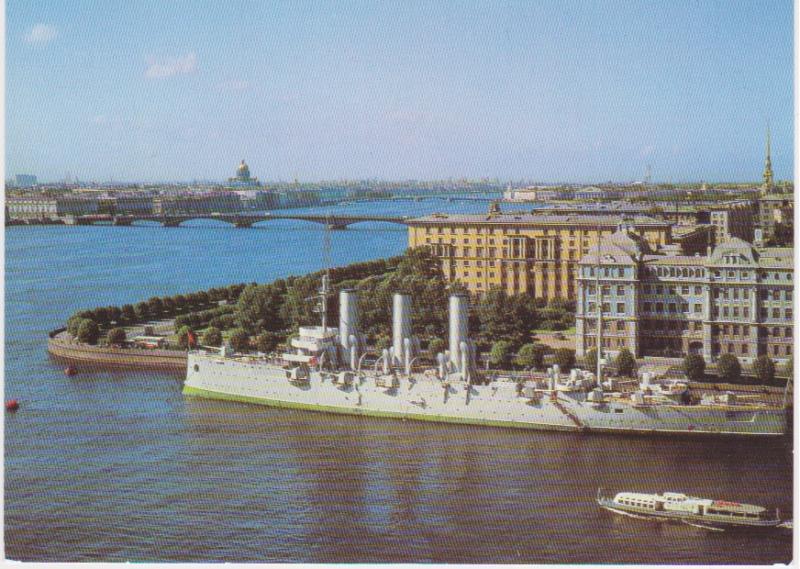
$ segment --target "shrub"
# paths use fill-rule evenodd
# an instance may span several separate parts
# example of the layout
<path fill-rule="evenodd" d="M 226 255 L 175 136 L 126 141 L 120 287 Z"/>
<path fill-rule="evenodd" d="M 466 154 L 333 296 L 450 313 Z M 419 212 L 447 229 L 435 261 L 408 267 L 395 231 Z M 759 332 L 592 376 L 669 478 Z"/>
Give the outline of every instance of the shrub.
<path fill-rule="evenodd" d="M 489 358 L 491 365 L 502 369 L 508 366 L 511 356 L 511 342 L 506 340 L 501 340 L 493 343 Z"/>
<path fill-rule="evenodd" d="M 695 354 L 688 354 L 683 361 L 683 370 L 690 381 L 700 381 L 704 380 L 706 364 L 702 356 Z"/>
<path fill-rule="evenodd" d="M 527 343 L 520 347 L 514 360 L 514 364 L 525 369 L 529 369 L 535 367 L 540 367 L 537 364 L 537 344 L 531 343 Z M 541 356 L 543 360 L 543 351 Z"/>
<path fill-rule="evenodd" d="M 280 343 L 282 338 L 279 334 L 272 332 L 265 332 L 258 336 L 256 340 L 256 346 L 258 351 L 267 354 L 274 351 Z"/>
<path fill-rule="evenodd" d="M 107 342 L 112 345 L 117 344 L 121 344 L 125 342 L 126 338 L 126 333 L 124 329 L 117 327 L 110 329 L 107 335 Z"/>
<path fill-rule="evenodd" d="M 774 362 L 767 355 L 762 355 L 755 360 L 753 364 L 753 372 L 757 379 L 758 383 L 765 385 L 770 385 L 774 383 L 775 377 L 775 371 L 776 371 Z"/>
<path fill-rule="evenodd" d="M 230 345 L 235 352 L 244 352 L 250 349 L 250 336 L 244 329 L 238 328 L 233 331 L 229 338 Z"/>
<path fill-rule="evenodd" d="M 627 348 L 623 348 L 616 357 L 615 362 L 619 374 L 623 376 L 630 377 L 634 375 L 636 368 L 636 361 L 634 356 Z"/>
<path fill-rule="evenodd" d="M 93 345 L 96 344 L 99 338 L 100 332 L 98 324 L 94 321 L 89 319 L 85 319 L 80 322 L 77 331 L 77 338 L 79 342 L 85 343 Z"/>
<path fill-rule="evenodd" d="M 575 350 L 568 348 L 561 348 L 554 351 L 555 359 L 555 363 L 559 365 L 561 372 L 569 372 L 575 365 Z"/>
<path fill-rule="evenodd" d="M 209 346 L 221 346 L 223 339 L 221 331 L 217 328 L 213 327 L 209 327 L 205 332 L 202 338 L 202 344 Z"/>
<path fill-rule="evenodd" d="M 719 359 L 717 363 L 717 374 L 721 381 L 729 383 L 739 383 L 741 380 L 741 366 L 739 361 L 733 354 L 724 354 Z"/>

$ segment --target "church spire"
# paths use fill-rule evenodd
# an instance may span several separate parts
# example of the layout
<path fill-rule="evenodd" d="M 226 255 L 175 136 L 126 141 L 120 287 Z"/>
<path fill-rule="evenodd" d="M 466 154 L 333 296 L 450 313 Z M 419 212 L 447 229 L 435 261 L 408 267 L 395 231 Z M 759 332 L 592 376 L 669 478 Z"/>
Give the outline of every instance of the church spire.
<path fill-rule="evenodd" d="M 767 125 L 766 142 L 766 154 L 765 165 L 763 175 L 763 192 L 766 193 L 770 192 L 774 186 L 773 174 L 771 162 L 771 145 L 769 124 Z"/>

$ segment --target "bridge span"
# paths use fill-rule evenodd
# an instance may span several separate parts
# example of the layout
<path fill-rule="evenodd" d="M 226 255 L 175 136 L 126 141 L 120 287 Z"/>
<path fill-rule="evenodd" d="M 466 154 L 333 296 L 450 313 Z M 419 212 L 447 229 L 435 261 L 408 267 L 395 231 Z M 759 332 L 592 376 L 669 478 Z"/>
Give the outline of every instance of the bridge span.
<path fill-rule="evenodd" d="M 222 221 L 238 228 L 249 228 L 258 223 L 277 220 L 301 220 L 321 224 L 333 230 L 342 230 L 353 224 L 363 222 L 383 222 L 407 225 L 411 217 L 381 216 L 290 214 L 252 214 L 248 213 L 220 214 L 213 213 L 209 214 L 177 214 L 155 215 L 120 215 L 100 214 L 79 216 L 65 220 L 68 225 L 80 225 L 111 224 L 117 226 L 129 226 L 138 221 L 147 221 L 159 223 L 162 227 L 177 227 L 185 222 L 198 219 Z"/>

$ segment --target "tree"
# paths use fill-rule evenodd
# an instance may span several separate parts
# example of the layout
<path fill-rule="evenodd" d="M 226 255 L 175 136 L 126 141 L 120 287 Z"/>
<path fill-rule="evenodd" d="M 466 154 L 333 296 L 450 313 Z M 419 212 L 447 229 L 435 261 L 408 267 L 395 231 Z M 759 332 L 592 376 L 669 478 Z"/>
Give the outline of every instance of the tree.
<path fill-rule="evenodd" d="M 575 366 L 575 350 L 567 348 L 560 348 L 555 351 L 555 363 L 558 364 L 561 371 L 566 372 L 570 371 Z"/>
<path fill-rule="evenodd" d="M 212 327 L 207 328 L 202 338 L 202 344 L 208 346 L 221 346 L 223 339 L 221 331 L 219 329 L 212 326 Z"/>
<path fill-rule="evenodd" d="M 586 370 L 591 372 L 595 372 L 597 368 L 597 363 L 598 353 L 596 348 L 592 348 L 586 352 L 584 356 L 584 366 Z"/>
<path fill-rule="evenodd" d="M 521 346 L 530 336 L 529 332 L 533 325 L 535 318 L 534 313 L 533 298 L 524 295 L 510 296 L 501 288 L 491 288 L 479 301 L 476 312 L 480 330 L 479 334 L 486 344 L 502 340 L 509 342 L 512 350 Z"/>
<path fill-rule="evenodd" d="M 150 316 L 149 304 L 145 301 L 137 303 L 134 307 L 137 321 L 144 322 L 148 320 Z"/>
<path fill-rule="evenodd" d="M 542 344 L 528 343 L 521 347 L 518 351 L 514 361 L 515 365 L 527 369 L 535 368 L 539 369 L 543 366 L 543 362 L 546 349 Z"/>
<path fill-rule="evenodd" d="M 615 363 L 619 374 L 626 377 L 631 377 L 634 375 L 636 368 L 636 360 L 632 353 L 627 348 L 623 348 L 618 354 L 615 360 Z"/>
<path fill-rule="evenodd" d="M 79 342 L 93 345 L 97 343 L 100 333 L 99 325 L 95 321 L 88 319 L 84 319 L 77 328 L 77 338 Z"/>
<path fill-rule="evenodd" d="M 765 385 L 770 385 L 774 383 L 775 377 L 775 371 L 776 371 L 774 362 L 767 355 L 761 355 L 753 362 L 753 372 L 760 384 Z"/>
<path fill-rule="evenodd" d="M 250 346 L 250 336 L 246 330 L 239 328 L 233 331 L 229 338 L 230 345 L 235 352 L 243 352 L 249 350 Z"/>
<path fill-rule="evenodd" d="M 189 348 L 189 336 L 194 335 L 194 331 L 188 326 L 182 326 L 178 332 L 178 343 L 181 349 L 185 350 Z"/>
<path fill-rule="evenodd" d="M 110 329 L 107 335 L 107 340 L 108 344 L 113 345 L 118 345 L 124 343 L 126 339 L 126 333 L 124 329 L 117 327 Z"/>
<path fill-rule="evenodd" d="M 236 308 L 239 325 L 251 334 L 255 334 L 266 331 L 274 332 L 284 328 L 284 323 L 281 317 L 281 309 L 283 301 L 282 295 L 270 285 L 252 285 L 245 288 L 238 299 Z"/>
<path fill-rule="evenodd" d="M 151 315 L 154 319 L 160 316 L 163 310 L 163 303 L 160 297 L 151 297 L 147 302 L 150 316 Z"/>
<path fill-rule="evenodd" d="M 683 370 L 689 380 L 698 382 L 704 380 L 706 364 L 702 356 L 695 354 L 688 354 L 683 361 Z"/>
<path fill-rule="evenodd" d="M 445 341 L 441 338 L 434 338 L 428 342 L 428 356 L 434 361 L 436 361 L 437 354 L 442 353 L 447 349 L 447 345 Z"/>
<path fill-rule="evenodd" d="M 109 323 L 111 322 L 120 323 L 122 316 L 122 312 L 120 308 L 116 306 L 108 306 L 106 309 L 107 314 Z"/>
<path fill-rule="evenodd" d="M 77 338 L 78 334 L 78 329 L 80 325 L 83 321 L 87 319 L 82 313 L 76 313 L 68 319 L 67 324 L 67 331 L 72 337 Z"/>
<path fill-rule="evenodd" d="M 136 313 L 133 305 L 129 304 L 124 304 L 121 309 L 121 313 L 122 317 L 126 322 L 131 323 L 136 321 Z"/>
<path fill-rule="evenodd" d="M 92 312 L 93 314 L 91 318 L 93 320 L 99 325 L 107 324 L 109 322 L 109 318 L 108 309 L 105 307 L 97 307 Z"/>
<path fill-rule="evenodd" d="M 182 294 L 178 294 L 173 297 L 175 306 L 177 311 L 181 312 L 185 310 L 187 306 L 187 301 L 186 297 Z"/>
<path fill-rule="evenodd" d="M 256 338 L 256 346 L 258 351 L 265 354 L 271 353 L 277 348 L 281 341 L 281 336 L 274 332 L 264 332 Z"/>
<path fill-rule="evenodd" d="M 174 299 L 171 297 L 165 297 L 162 299 L 163 311 L 165 315 L 171 317 L 176 314 L 176 305 Z"/>
<path fill-rule="evenodd" d="M 741 366 L 739 360 L 733 354 L 724 354 L 717 360 L 717 374 L 720 380 L 729 383 L 739 383 L 741 379 Z"/>
<path fill-rule="evenodd" d="M 511 342 L 504 340 L 500 340 L 493 343 L 489 358 L 491 365 L 497 368 L 504 369 L 507 367 L 510 361 L 512 352 L 512 347 Z"/>

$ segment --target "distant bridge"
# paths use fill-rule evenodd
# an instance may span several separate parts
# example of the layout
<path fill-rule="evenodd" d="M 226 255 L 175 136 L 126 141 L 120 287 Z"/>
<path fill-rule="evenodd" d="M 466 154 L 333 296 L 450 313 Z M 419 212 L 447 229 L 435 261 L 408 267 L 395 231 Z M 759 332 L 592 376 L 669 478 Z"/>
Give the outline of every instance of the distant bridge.
<path fill-rule="evenodd" d="M 321 224 L 333 230 L 342 230 L 353 224 L 363 222 L 383 222 L 407 225 L 411 217 L 340 215 L 269 214 L 245 214 L 241 213 L 223 214 L 210 213 L 212 214 L 178 214 L 156 215 L 118 215 L 102 214 L 78 216 L 65 220 L 68 225 L 82 225 L 109 224 L 117 226 L 129 226 L 138 221 L 146 221 L 158 223 L 164 227 L 177 227 L 185 222 L 193 220 L 213 220 L 225 222 L 239 228 L 249 228 L 258 223 L 277 220 L 301 220 Z"/>

